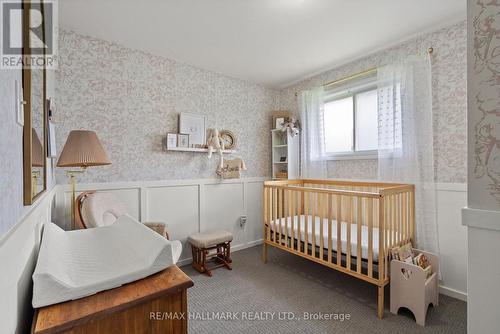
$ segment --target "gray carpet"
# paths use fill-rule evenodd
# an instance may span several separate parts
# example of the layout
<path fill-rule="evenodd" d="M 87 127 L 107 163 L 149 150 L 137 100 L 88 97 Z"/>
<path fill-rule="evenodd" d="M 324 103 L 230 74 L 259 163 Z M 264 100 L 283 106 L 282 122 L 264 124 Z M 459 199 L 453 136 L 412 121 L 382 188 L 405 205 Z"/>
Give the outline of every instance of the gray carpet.
<path fill-rule="evenodd" d="M 233 271 L 222 268 L 215 270 L 212 278 L 200 274 L 189 266 L 181 267 L 193 280 L 195 285 L 188 290 L 188 301 L 190 317 L 189 326 L 190 333 L 359 333 L 466 333 L 466 303 L 440 294 L 440 304 L 435 308 L 430 307 L 427 316 L 426 327 L 421 327 L 416 324 L 411 312 L 403 310 L 397 316 L 389 313 L 389 287 L 386 288 L 386 304 L 385 319 L 379 320 L 376 315 L 376 287 L 362 281 L 282 251 L 271 248 L 267 264 L 262 264 L 261 255 L 262 245 L 233 253 Z M 351 319 L 342 321 L 338 318 L 330 320 L 304 320 L 304 312 L 330 314 L 349 314 Z M 282 316 L 295 317 L 291 320 L 278 318 Z"/>

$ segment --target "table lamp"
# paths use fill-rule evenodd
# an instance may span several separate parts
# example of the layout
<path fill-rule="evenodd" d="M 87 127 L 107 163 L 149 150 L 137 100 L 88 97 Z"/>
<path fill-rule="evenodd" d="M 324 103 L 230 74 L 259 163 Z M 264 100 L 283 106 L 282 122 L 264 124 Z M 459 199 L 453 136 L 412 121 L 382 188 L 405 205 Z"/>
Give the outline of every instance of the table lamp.
<path fill-rule="evenodd" d="M 72 189 L 71 216 L 71 230 L 75 229 L 75 211 L 76 189 L 76 175 L 84 172 L 89 167 L 112 164 L 107 155 L 95 132 L 86 130 L 72 130 L 69 134 L 61 154 L 57 163 L 57 167 L 78 167 L 82 169 L 78 170 L 68 170 L 67 174 L 70 179 Z"/>

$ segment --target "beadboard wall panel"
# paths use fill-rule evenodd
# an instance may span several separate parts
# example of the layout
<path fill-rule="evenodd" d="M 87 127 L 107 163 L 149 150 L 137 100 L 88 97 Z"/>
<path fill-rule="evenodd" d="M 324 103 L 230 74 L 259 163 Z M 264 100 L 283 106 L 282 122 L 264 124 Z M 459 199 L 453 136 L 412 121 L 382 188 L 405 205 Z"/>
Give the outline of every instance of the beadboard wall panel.
<path fill-rule="evenodd" d="M 218 229 L 223 229 L 233 233 L 232 249 L 236 250 L 252 246 L 261 242 L 263 238 L 262 233 L 263 215 L 262 210 L 263 194 L 262 190 L 265 178 L 247 178 L 221 181 L 216 179 L 175 180 L 171 181 L 145 181 L 114 183 L 104 183 L 82 184 L 78 185 L 78 193 L 89 190 L 112 193 L 118 197 L 130 211 L 131 216 L 143 222 L 167 222 L 171 238 L 179 240 L 183 243 L 183 251 L 180 259 L 181 263 L 189 263 L 191 256 L 191 249 L 186 240 L 189 235 L 197 232 Z M 69 185 L 59 185 L 59 193 L 57 197 L 56 210 L 57 223 L 67 230 L 70 217 L 71 190 Z M 248 216 L 247 222 L 244 227 L 240 227 L 240 216 Z"/>

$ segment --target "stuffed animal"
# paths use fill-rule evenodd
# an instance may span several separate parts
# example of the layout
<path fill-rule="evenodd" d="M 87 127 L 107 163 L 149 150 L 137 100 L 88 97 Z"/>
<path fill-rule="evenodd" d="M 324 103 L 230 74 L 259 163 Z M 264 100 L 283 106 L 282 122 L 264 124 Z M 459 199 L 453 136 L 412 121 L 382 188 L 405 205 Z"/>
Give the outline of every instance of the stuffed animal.
<path fill-rule="evenodd" d="M 210 159 L 212 155 L 212 154 L 215 150 L 219 155 L 220 157 L 220 167 L 222 167 L 223 163 L 223 156 L 222 152 L 224 149 L 224 143 L 217 129 L 212 129 L 209 134 L 207 142 L 208 148 L 208 158 Z"/>
<path fill-rule="evenodd" d="M 300 125 L 298 120 L 294 118 L 289 118 L 288 121 L 283 124 L 281 129 L 284 133 L 285 132 L 288 130 L 291 136 L 293 137 L 299 134 Z"/>

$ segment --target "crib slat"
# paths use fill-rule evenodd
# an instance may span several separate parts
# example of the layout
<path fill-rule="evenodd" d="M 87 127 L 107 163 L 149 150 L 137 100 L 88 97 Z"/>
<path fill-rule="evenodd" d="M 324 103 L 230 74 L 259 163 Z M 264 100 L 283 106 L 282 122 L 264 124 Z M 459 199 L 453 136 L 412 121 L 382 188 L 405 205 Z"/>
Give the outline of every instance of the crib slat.
<path fill-rule="evenodd" d="M 290 191 L 290 202 L 291 230 L 291 247 L 293 251 L 295 248 L 295 239 L 294 226 L 296 218 L 295 207 L 296 207 L 295 200 L 295 193 L 294 191 Z"/>
<path fill-rule="evenodd" d="M 406 233 L 405 220 L 405 211 L 404 207 L 405 201 L 405 193 L 404 191 L 401 195 L 401 232 L 400 230 L 401 236 L 401 242 L 404 243 L 405 243 L 406 238 L 405 231 Z"/>
<path fill-rule="evenodd" d="M 301 242 L 302 238 L 301 231 L 302 211 L 304 203 L 304 199 L 303 192 L 299 192 L 295 195 L 299 196 L 297 198 L 298 203 L 297 204 L 297 250 L 302 253 Z"/>
<path fill-rule="evenodd" d="M 263 213 L 264 219 L 264 228 L 265 240 L 267 240 L 267 235 L 268 237 L 266 225 L 270 223 L 270 221 L 268 221 L 269 215 L 268 216 L 269 208 L 269 187 L 268 189 L 265 185 L 264 187 L 263 198 L 263 205 L 264 215 Z"/>
<path fill-rule="evenodd" d="M 386 228 L 385 234 L 386 233 L 385 245 L 386 247 L 390 247 L 391 235 L 391 215 L 390 206 L 391 208 L 390 201 L 391 199 L 389 195 L 386 197 L 385 206 L 385 216 L 386 222 L 385 220 L 386 226 L 385 224 Z"/>
<path fill-rule="evenodd" d="M 395 236 L 394 231 L 394 227 L 396 224 L 396 219 L 394 213 L 394 195 L 391 195 L 390 203 L 391 211 L 390 213 L 391 217 L 391 242 L 389 245 L 389 247 L 394 247 L 394 238 Z"/>
<path fill-rule="evenodd" d="M 274 198 L 274 192 L 273 188 L 270 188 L 269 191 L 270 204 L 269 213 L 268 235 L 268 240 L 271 241 L 271 232 L 272 234 L 271 227 L 271 223 L 274 222 L 273 219 L 273 214 L 275 209 Z"/>
<path fill-rule="evenodd" d="M 391 240 L 392 242 L 391 247 L 393 247 L 395 246 L 396 238 L 396 228 L 397 224 L 396 217 L 396 195 L 392 195 L 391 198 L 391 206 L 392 226 L 392 236 Z"/>
<path fill-rule="evenodd" d="M 398 224 L 397 235 L 397 240 L 398 244 L 401 243 L 402 239 L 402 234 L 401 236 L 402 230 L 402 214 L 401 209 L 402 209 L 401 205 L 402 201 L 402 194 L 400 193 L 398 193 L 397 198 L 397 220 Z"/>
<path fill-rule="evenodd" d="M 324 199 L 324 194 L 319 194 L 320 199 L 319 216 L 320 222 L 319 226 L 320 230 L 320 249 L 319 247 L 320 259 L 323 260 L 324 258 L 324 215 L 325 217 L 324 210 L 325 206 Z"/>
<path fill-rule="evenodd" d="M 397 237 L 398 231 L 398 226 L 399 222 L 398 221 L 398 206 L 397 202 L 398 198 L 398 194 L 394 194 L 393 197 L 393 202 L 394 220 L 394 245 L 396 246 L 398 242 L 398 235 Z"/>
<path fill-rule="evenodd" d="M 272 188 L 268 188 L 267 191 L 267 199 L 266 203 L 267 209 L 267 232 L 266 237 L 267 235 L 267 240 L 271 240 L 271 224 L 273 220 L 273 211 L 272 213 L 273 207 L 273 197 Z"/>
<path fill-rule="evenodd" d="M 378 265 L 378 269 L 379 281 L 385 280 L 384 263 L 384 251 L 386 250 L 385 243 L 385 223 L 386 225 L 385 216 L 386 211 L 385 206 L 385 198 L 383 197 L 379 199 L 379 217 L 378 221 L 379 231 L 379 244 Z"/>
<path fill-rule="evenodd" d="M 388 243 L 389 247 L 393 248 L 393 226 L 394 222 L 392 216 L 392 196 L 391 194 L 388 198 L 387 204 L 388 206 L 389 232 Z"/>
<path fill-rule="evenodd" d="M 309 228 L 308 228 L 310 212 L 309 210 L 310 194 L 308 193 L 304 193 L 304 213 L 305 217 L 304 236 L 305 243 L 304 241 L 304 250 L 305 254 L 309 255 L 309 241 L 308 234 Z"/>
<path fill-rule="evenodd" d="M 328 194 L 328 200 L 327 198 L 328 208 L 328 258 L 328 263 L 332 263 L 332 220 L 333 215 L 332 211 L 333 211 L 332 205 L 333 207 L 332 198 L 332 194 Z"/>
<path fill-rule="evenodd" d="M 350 271 L 351 269 L 351 232 L 352 224 L 354 223 L 353 218 L 354 214 L 353 197 L 354 196 L 349 196 L 349 217 L 347 223 L 347 228 L 346 235 L 347 243 L 346 248 L 347 246 L 346 257 L 346 266 Z"/>
<path fill-rule="evenodd" d="M 357 257 L 356 255 L 357 261 L 357 266 L 356 268 L 358 273 L 361 273 L 362 253 L 361 241 L 362 227 L 362 197 L 358 197 L 357 200 Z"/>
<path fill-rule="evenodd" d="M 392 245 L 390 246 L 395 247 L 396 245 L 396 231 L 397 227 L 396 212 L 396 196 L 394 193 L 391 197 L 391 214 L 393 222 L 392 227 Z"/>
<path fill-rule="evenodd" d="M 336 214 L 337 236 L 337 265 L 341 266 L 342 260 L 342 238 L 341 234 L 342 224 L 342 198 L 339 194 L 338 196 L 336 196 L 337 201 L 336 204 Z"/>
<path fill-rule="evenodd" d="M 409 213 L 410 231 L 410 237 L 413 242 L 415 241 L 415 198 L 414 189 L 412 189 L 412 191 L 410 193 Z"/>
<path fill-rule="evenodd" d="M 289 194 L 289 190 L 284 190 L 284 214 L 283 214 L 285 226 L 284 227 L 285 231 L 284 232 L 285 237 L 285 241 L 284 243 L 285 247 L 289 248 L 288 239 L 289 221 L 291 218 L 289 210 L 290 203 Z"/>
<path fill-rule="evenodd" d="M 390 245 L 391 233 L 391 223 L 392 225 L 391 218 L 391 200 L 390 196 L 387 197 L 386 206 L 387 210 L 386 211 L 386 217 L 387 221 L 388 233 L 385 239 L 385 245 L 384 250 L 387 250 L 393 247 Z M 388 262 L 384 257 L 384 272 L 387 276 L 389 274 L 388 267 Z"/>
<path fill-rule="evenodd" d="M 403 218 L 403 229 L 404 241 L 405 243 L 408 242 L 408 227 L 407 225 L 408 221 L 407 212 L 408 214 L 407 207 L 407 192 L 404 192 L 403 195 L 403 202 L 402 206 Z"/>
<path fill-rule="evenodd" d="M 278 206 L 277 193 L 277 188 L 273 188 L 273 231 L 274 232 L 273 241 L 276 242 L 277 234 L 277 219 L 278 211 L 277 204 Z"/>
<path fill-rule="evenodd" d="M 373 199 L 369 198 L 368 201 L 368 219 L 367 223 L 368 227 L 368 275 L 369 277 L 373 277 L 373 214 L 374 216 L 373 207 Z"/>
<path fill-rule="evenodd" d="M 311 256 L 316 257 L 316 234 L 315 236 L 316 228 L 316 221 L 317 203 L 316 198 L 318 194 L 313 192 L 311 200 L 311 210 L 312 208 L 311 217 L 312 221 L 311 242 L 311 248 L 312 252 Z"/>
<path fill-rule="evenodd" d="M 278 231 L 278 239 L 276 239 L 276 242 L 281 245 L 282 226 L 283 208 L 283 190 L 284 189 L 280 188 L 278 190 L 278 212 L 279 220 L 277 229 Z"/>

